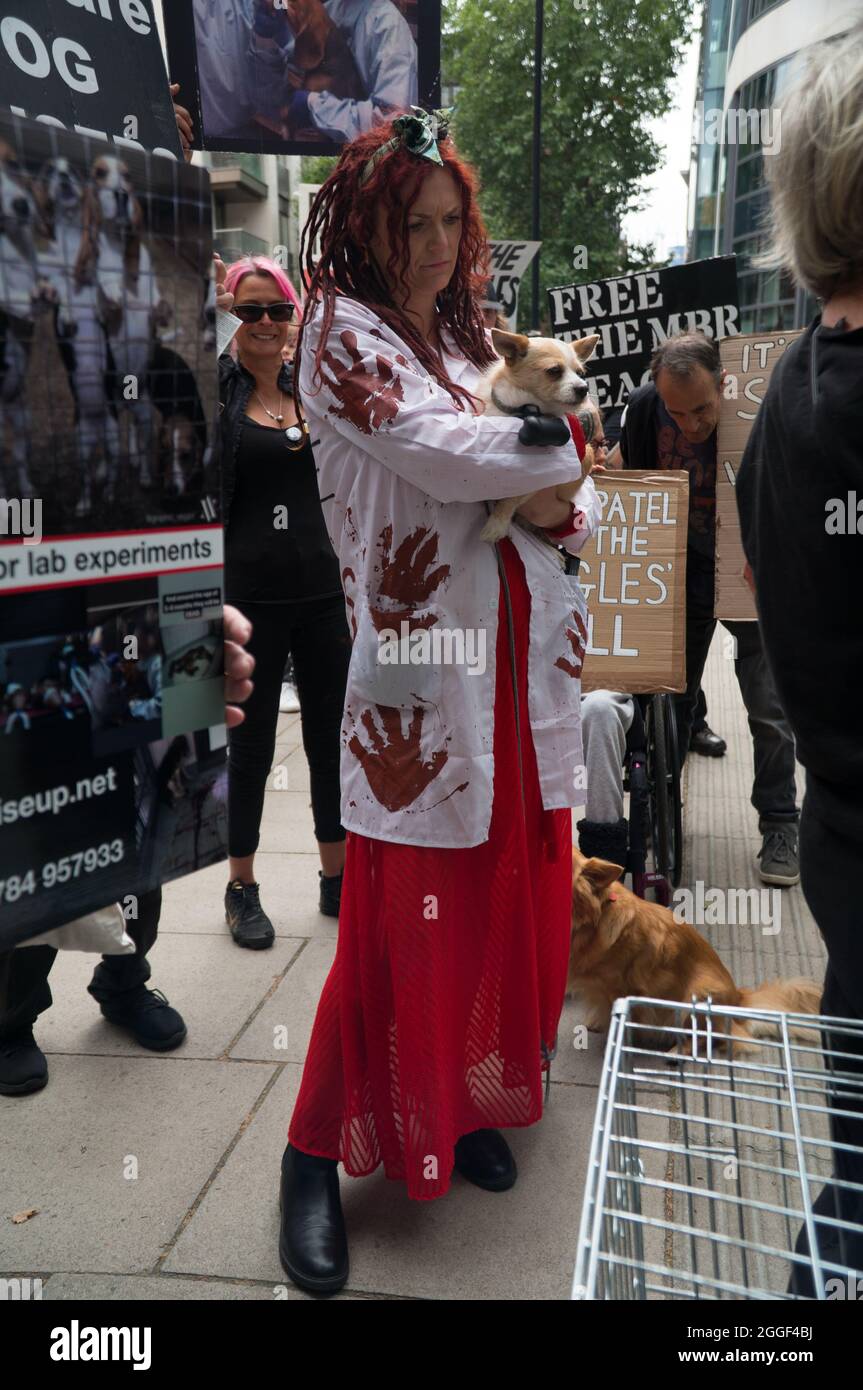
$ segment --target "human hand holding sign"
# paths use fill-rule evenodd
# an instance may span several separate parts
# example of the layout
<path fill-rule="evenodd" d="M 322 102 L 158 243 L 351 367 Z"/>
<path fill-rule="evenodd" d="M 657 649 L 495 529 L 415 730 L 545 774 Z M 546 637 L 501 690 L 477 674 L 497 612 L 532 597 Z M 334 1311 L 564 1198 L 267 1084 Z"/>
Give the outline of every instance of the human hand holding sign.
<path fill-rule="evenodd" d="M 170 86 L 178 132 L 185 161 L 191 163 L 192 155 L 192 143 L 194 139 L 194 128 L 190 112 L 178 103 L 176 99 L 180 89 L 180 85 L 173 82 Z"/>
<path fill-rule="evenodd" d="M 214 270 L 216 285 L 216 308 L 224 312 L 228 312 L 233 308 L 234 296 L 225 290 L 224 285 L 227 272 L 227 268 L 218 253 L 214 253 Z"/>
<path fill-rule="evenodd" d="M 253 688 L 251 676 L 255 666 L 254 656 L 242 650 L 252 635 L 252 626 L 248 619 L 236 608 L 225 604 L 223 609 L 225 693 L 226 702 L 225 721 L 228 728 L 236 727 L 244 721 L 246 715 L 237 706 L 249 698 Z"/>

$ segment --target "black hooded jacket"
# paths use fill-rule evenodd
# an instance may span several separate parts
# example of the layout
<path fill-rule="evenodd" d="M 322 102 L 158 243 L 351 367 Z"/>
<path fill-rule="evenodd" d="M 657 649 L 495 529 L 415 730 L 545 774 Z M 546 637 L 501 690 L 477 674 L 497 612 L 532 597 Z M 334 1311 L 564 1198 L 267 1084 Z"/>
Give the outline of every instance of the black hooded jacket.
<path fill-rule="evenodd" d="M 863 329 L 822 328 L 819 316 L 779 360 L 754 423 L 737 477 L 736 492 L 744 549 L 755 578 L 762 636 L 783 708 L 796 737 L 798 758 L 807 770 L 807 793 L 837 830 L 863 841 L 863 741 L 857 709 L 863 676 Z"/>

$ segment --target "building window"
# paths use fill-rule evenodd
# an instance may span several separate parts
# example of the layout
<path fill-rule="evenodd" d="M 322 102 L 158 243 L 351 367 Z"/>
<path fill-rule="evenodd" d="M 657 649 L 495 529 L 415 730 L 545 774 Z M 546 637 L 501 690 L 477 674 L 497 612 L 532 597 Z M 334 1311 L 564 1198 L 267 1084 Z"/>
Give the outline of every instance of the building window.
<path fill-rule="evenodd" d="M 736 131 L 737 141 L 729 148 L 728 173 L 731 190 L 729 224 L 726 228 L 726 250 L 737 255 L 740 328 L 742 333 L 765 332 L 794 327 L 797 295 L 791 276 L 777 271 L 764 271 L 753 267 L 752 260 L 766 247 L 767 237 L 765 225 L 769 210 L 769 198 L 765 175 L 765 160 L 773 156 L 763 153 L 762 144 L 756 138 L 760 128 L 744 115 L 755 112 L 769 114 L 769 133 L 772 140 L 775 129 L 775 112 L 794 60 L 787 59 L 754 77 L 738 90 L 730 106 L 728 116 L 729 126 Z"/>
<path fill-rule="evenodd" d="M 737 43 L 742 34 L 754 23 L 770 10 L 778 7 L 785 0 L 738 0 L 734 17 L 734 25 L 732 39 L 732 50 Z"/>

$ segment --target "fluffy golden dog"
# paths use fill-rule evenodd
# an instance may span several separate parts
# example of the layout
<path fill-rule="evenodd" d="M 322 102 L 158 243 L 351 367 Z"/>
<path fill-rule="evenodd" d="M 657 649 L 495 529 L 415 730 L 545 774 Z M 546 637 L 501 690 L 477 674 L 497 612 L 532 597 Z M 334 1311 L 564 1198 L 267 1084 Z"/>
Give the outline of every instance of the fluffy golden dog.
<path fill-rule="evenodd" d="M 807 979 L 776 980 L 753 989 L 740 989 L 712 947 L 691 925 L 677 921 L 669 908 L 640 899 L 619 881 L 622 867 L 597 858 L 586 858 L 573 846 L 572 922 L 567 994 L 579 993 L 589 1008 L 588 1028 L 598 1031 L 608 1030 L 613 1002 L 620 997 L 639 996 L 685 1002 L 710 997 L 715 1005 L 816 1015 L 820 1009 L 821 988 Z M 764 1020 L 734 1020 L 728 1030 L 735 1037 L 734 1052 L 754 1051 L 751 1039 L 780 1037 L 777 1025 Z M 634 1010 L 633 1019 L 644 1026 L 663 1028 L 675 1023 L 675 1012 L 652 1004 Z M 790 1034 L 801 1041 L 818 1043 L 818 1031 L 792 1024 Z M 668 1035 L 641 1034 L 644 1046 L 666 1047 Z"/>

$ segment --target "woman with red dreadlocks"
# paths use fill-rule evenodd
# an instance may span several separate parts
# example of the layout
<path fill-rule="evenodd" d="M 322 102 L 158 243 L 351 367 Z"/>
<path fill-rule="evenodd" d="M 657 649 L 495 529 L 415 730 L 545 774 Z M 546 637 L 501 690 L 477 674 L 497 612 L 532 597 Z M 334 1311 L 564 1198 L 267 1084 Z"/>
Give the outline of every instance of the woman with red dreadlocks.
<path fill-rule="evenodd" d="M 532 1126 L 542 1115 L 542 1074 L 554 1053 L 570 952 L 571 807 L 584 797 L 579 678 L 587 633 L 585 600 L 557 545 L 575 555 L 598 521 L 598 501 L 590 478 L 579 489 L 579 508 L 556 499 L 556 488 L 580 475 L 580 457 L 563 419 L 484 416 L 472 390 L 494 358 L 480 308 L 488 273 L 487 244 L 472 171 L 457 157 L 443 114 L 414 111 L 350 142 L 314 200 L 302 246 L 310 290 L 299 339 L 295 395 L 311 426 L 325 521 L 339 562 L 353 641 L 342 730 L 341 811 L 347 842 L 336 955 L 319 1003 L 282 1165 L 280 1257 L 293 1283 L 316 1292 L 336 1292 L 348 1279 L 348 1255 L 336 1165 L 359 1177 L 379 1166 L 419 1201 L 445 1195 L 453 1172 L 494 1193 L 511 1187 L 517 1177 L 513 1155 L 498 1128 Z M 492 547 L 479 538 L 492 503 L 534 491 L 511 535 Z"/>

